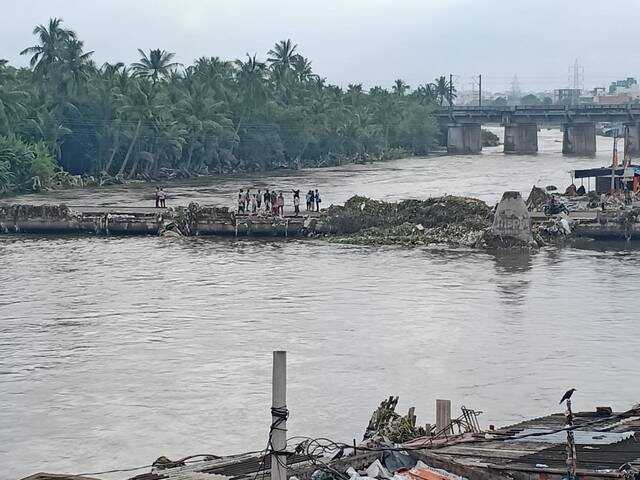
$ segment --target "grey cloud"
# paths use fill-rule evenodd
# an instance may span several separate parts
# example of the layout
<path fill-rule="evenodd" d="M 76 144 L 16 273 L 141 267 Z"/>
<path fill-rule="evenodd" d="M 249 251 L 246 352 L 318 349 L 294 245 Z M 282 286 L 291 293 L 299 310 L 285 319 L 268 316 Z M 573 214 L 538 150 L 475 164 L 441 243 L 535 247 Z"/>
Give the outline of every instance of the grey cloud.
<path fill-rule="evenodd" d="M 234 0 L 201 1 L 137 0 L 88 1 L 66 0 L 4 1 L 2 28 L 0 32 L 0 56 L 23 66 L 27 61 L 17 53 L 32 42 L 32 27 L 54 16 L 63 17 L 66 24 L 77 31 L 89 50 L 95 50 L 95 61 L 136 61 L 138 48 L 160 48 L 176 52 L 178 61 L 189 63 L 200 55 L 215 55 L 227 58 L 240 58 L 248 51 L 263 57 L 274 41 L 291 37 L 312 61 L 317 72 L 331 82 L 343 85 L 352 82 L 389 85 L 399 76 L 413 86 L 432 80 L 435 76 L 451 72 L 462 82 L 479 73 L 483 73 L 487 89 L 505 89 L 515 73 L 524 89 L 552 88 L 566 84 L 569 65 L 578 57 L 585 69 L 585 81 L 588 86 L 604 84 L 615 78 L 636 74 L 640 60 L 637 48 L 637 26 L 640 16 L 637 1 L 625 0 L 612 4 L 597 0 L 550 1 L 462 0 L 352 0 L 346 1 Z"/>

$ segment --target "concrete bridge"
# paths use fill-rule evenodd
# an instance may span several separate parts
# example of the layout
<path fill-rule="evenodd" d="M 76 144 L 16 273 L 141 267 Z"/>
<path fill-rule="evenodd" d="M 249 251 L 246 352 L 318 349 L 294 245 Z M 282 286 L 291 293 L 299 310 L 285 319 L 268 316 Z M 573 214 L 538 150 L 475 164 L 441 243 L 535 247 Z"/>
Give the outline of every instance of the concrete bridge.
<path fill-rule="evenodd" d="M 640 154 L 640 105 L 624 105 L 528 106 L 492 106 L 482 107 L 468 106 L 438 109 L 436 117 L 443 128 L 447 128 L 447 147 L 450 154 L 467 153 L 479 153 L 481 149 L 481 126 L 485 124 L 501 125 L 505 127 L 504 144 L 504 152 L 515 154 L 532 154 L 538 151 L 537 131 L 539 127 L 560 126 L 563 131 L 563 154 L 588 155 L 596 155 L 596 122 L 616 122 L 624 124 L 624 143 L 625 153 L 634 156 Z"/>

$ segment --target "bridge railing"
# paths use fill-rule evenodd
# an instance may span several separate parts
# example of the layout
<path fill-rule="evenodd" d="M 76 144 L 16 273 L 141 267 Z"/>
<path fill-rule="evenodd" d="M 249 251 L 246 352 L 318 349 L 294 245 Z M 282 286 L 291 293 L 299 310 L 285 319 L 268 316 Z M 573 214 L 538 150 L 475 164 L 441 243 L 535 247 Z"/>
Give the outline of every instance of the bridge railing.
<path fill-rule="evenodd" d="M 587 113 L 591 112 L 596 113 L 616 111 L 622 111 L 627 112 L 633 110 L 640 111 L 640 104 L 635 104 L 628 103 L 624 104 L 602 104 L 594 105 L 584 104 L 571 106 L 559 105 L 514 106 L 455 106 L 452 108 L 441 108 L 437 110 L 438 114 L 446 115 L 460 113 L 500 113 L 537 112 L 561 113 L 568 112 Z"/>

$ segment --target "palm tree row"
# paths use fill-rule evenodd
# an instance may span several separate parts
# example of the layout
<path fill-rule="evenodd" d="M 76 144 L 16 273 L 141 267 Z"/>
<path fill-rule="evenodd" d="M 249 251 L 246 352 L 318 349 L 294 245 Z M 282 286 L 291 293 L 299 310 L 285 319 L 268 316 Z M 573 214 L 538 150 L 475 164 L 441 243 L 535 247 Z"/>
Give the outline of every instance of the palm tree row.
<path fill-rule="evenodd" d="M 68 172 L 102 177 L 143 178 L 171 175 L 229 173 L 282 167 L 320 166 L 404 154 L 427 154 L 436 141 L 437 133 L 432 113 L 435 106 L 452 100 L 445 77 L 412 91 L 403 80 L 397 80 L 391 90 L 377 86 L 366 92 L 360 84 L 351 84 L 345 89 L 330 84 L 313 72 L 310 60 L 304 57 L 291 40 L 279 41 L 268 53 L 264 61 L 252 54 L 235 61 L 203 56 L 187 67 L 175 62 L 173 53 L 162 50 L 139 51 L 140 60 L 128 66 L 122 63 L 107 63 L 98 67 L 76 33 L 54 17 L 47 25 L 39 25 L 33 31 L 38 43 L 20 52 L 29 56 L 30 68 L 18 69 L 0 61 L 0 137 L 47 147 L 54 162 Z"/>

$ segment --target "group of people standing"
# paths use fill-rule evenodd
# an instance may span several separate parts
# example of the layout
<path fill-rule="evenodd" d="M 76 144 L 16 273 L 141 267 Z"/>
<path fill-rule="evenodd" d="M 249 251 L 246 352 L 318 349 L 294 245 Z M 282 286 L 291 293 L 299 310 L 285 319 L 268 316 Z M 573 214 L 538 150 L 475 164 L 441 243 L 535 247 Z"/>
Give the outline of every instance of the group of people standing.
<path fill-rule="evenodd" d="M 321 197 L 318 190 L 309 190 L 306 195 L 306 211 L 315 211 L 319 212 L 320 210 Z"/>
<path fill-rule="evenodd" d="M 267 213 L 276 216 L 284 216 L 285 197 L 282 190 L 277 193 L 275 190 L 269 191 L 267 188 L 263 193 L 259 188 L 255 194 L 249 189 L 239 189 L 238 200 L 238 213 L 245 214 Z M 309 190 L 306 195 L 306 211 L 320 211 L 321 198 L 317 188 L 315 191 Z M 291 190 L 293 196 L 292 201 L 295 215 L 300 214 L 300 189 Z"/>
<path fill-rule="evenodd" d="M 156 187 L 155 196 L 155 207 L 158 208 L 166 208 L 166 194 L 162 187 Z"/>

